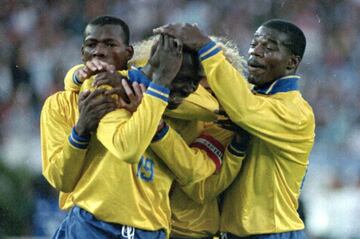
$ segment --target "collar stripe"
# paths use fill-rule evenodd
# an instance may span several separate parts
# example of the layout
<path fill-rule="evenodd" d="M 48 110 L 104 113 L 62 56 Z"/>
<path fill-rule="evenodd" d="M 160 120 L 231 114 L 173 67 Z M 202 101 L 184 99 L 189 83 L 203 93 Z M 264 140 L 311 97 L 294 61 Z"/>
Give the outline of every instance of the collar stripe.
<path fill-rule="evenodd" d="M 261 94 L 270 95 L 282 92 L 286 92 L 299 90 L 298 81 L 301 77 L 297 75 L 289 75 L 291 76 L 286 76 L 279 79 L 273 82 L 270 86 L 262 88 L 260 88 L 254 87 L 253 90 L 257 93 Z"/>

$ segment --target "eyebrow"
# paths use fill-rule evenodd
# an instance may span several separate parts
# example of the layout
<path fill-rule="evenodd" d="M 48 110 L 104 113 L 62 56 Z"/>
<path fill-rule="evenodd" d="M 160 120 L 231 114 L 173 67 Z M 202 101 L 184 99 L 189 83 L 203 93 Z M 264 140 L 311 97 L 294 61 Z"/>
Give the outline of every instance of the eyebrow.
<path fill-rule="evenodd" d="M 278 45 L 278 44 L 282 44 L 282 42 L 281 41 L 277 41 L 273 39 L 268 37 L 265 37 L 263 38 L 271 43 Z M 258 38 L 264 35 L 254 35 L 254 39 L 255 41 L 257 37 Z"/>
<path fill-rule="evenodd" d="M 85 38 L 85 41 L 90 41 L 105 42 L 117 42 L 119 41 L 113 38 L 98 39 L 90 37 L 91 38 Z"/>

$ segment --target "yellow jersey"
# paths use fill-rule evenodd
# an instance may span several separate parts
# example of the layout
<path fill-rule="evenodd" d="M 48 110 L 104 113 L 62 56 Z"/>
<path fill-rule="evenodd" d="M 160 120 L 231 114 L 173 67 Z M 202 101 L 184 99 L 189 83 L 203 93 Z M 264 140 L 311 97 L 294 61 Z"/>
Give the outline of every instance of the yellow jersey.
<path fill-rule="evenodd" d="M 224 129 L 220 128 L 214 124 L 202 122 L 201 127 L 187 127 L 198 132 L 198 136 L 195 138 L 186 137 L 190 134 L 185 134 L 181 136 L 174 131 L 176 130 L 171 130 L 159 140 L 151 144 L 151 149 L 167 164 L 171 171 L 181 168 L 180 172 L 189 171 L 192 166 L 196 164 L 204 165 L 204 161 L 212 160 L 217 167 L 217 172 L 209 177 L 199 182 L 183 185 L 179 182 L 175 182 L 171 190 L 170 197 L 170 203 L 172 211 L 172 224 L 171 237 L 187 237 L 196 238 L 212 236 L 219 232 L 220 222 L 220 214 L 217 196 L 221 192 L 228 187 L 239 171 L 244 157 L 244 148 L 240 147 L 235 144 L 230 144 L 233 133 Z M 183 168 L 184 162 L 188 162 L 188 168 Z M 182 161 L 182 166 L 177 163 Z M 177 176 L 182 178 L 182 175 Z M 196 130 L 199 128 L 203 130 Z"/>
<path fill-rule="evenodd" d="M 214 42 L 210 42 L 199 51 L 199 56 L 202 62 L 208 82 L 215 93 L 220 103 L 233 121 L 252 135 L 252 139 L 240 172 L 229 189 L 226 191 L 221 219 L 221 231 L 228 232 L 240 236 L 245 236 L 257 234 L 275 233 L 299 230 L 303 229 L 304 225 L 297 212 L 299 195 L 309 161 L 309 155 L 314 142 L 315 132 L 315 124 L 313 111 L 309 105 L 302 97 L 297 84 L 300 76 L 286 76 L 277 80 L 271 85 L 263 89 L 255 89 L 255 94 L 249 89 L 246 79 L 238 72 L 232 66 L 225 58 L 221 50 Z"/>
<path fill-rule="evenodd" d="M 168 194 L 175 174 L 148 148 L 167 105 L 168 89 L 162 87 L 151 82 L 137 111 L 132 114 L 125 110 L 121 109 L 109 113 L 101 119 L 96 133 L 89 138 L 79 137 L 72 129 L 79 117 L 78 106 L 78 93 L 73 91 L 58 92 L 46 100 L 41 115 L 41 134 L 43 169 L 43 174 L 52 186 L 60 191 L 60 207 L 66 210 L 76 205 L 88 211 L 100 220 L 131 226 L 146 230 L 155 230 L 164 229 L 169 235 L 171 210 Z M 207 161 L 199 168 L 197 164 L 189 167 L 197 172 L 194 175 L 193 170 L 183 172 L 177 180 L 183 184 L 199 181 L 211 175 L 216 170 L 213 162 Z"/>

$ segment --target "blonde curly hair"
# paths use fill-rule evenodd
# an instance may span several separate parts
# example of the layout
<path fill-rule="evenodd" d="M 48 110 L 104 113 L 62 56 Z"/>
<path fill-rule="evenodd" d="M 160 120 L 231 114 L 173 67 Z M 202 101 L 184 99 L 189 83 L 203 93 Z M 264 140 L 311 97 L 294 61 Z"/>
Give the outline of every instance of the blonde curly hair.
<path fill-rule="evenodd" d="M 229 40 L 224 37 L 210 36 L 211 40 L 212 40 L 222 49 L 224 54 L 226 58 L 233 66 L 236 69 L 241 73 L 245 72 L 246 65 L 246 61 L 243 56 L 240 55 L 236 44 Z M 133 58 L 129 62 L 129 66 L 141 67 L 145 65 L 150 57 L 152 47 L 158 40 L 158 36 L 153 36 L 148 39 L 137 42 L 133 44 L 134 50 L 134 54 Z"/>

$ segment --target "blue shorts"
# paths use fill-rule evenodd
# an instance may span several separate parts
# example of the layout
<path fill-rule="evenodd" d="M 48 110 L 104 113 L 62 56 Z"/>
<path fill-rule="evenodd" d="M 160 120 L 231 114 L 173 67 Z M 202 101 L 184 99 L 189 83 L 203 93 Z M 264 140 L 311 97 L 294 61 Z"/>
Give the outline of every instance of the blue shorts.
<path fill-rule="evenodd" d="M 280 233 L 264 234 L 260 235 L 256 235 L 241 237 L 233 235 L 230 233 L 226 233 L 228 234 L 224 237 L 228 239 L 307 239 L 307 237 L 303 229 L 298 231 L 295 231 Z"/>
<path fill-rule="evenodd" d="M 204 237 L 200 238 L 186 237 L 170 237 L 170 239 L 212 239 L 215 237 Z"/>
<path fill-rule="evenodd" d="M 165 239 L 166 235 L 163 230 L 153 231 L 149 231 L 138 229 L 128 226 L 117 224 L 104 222 L 96 219 L 92 214 L 76 206 L 75 205 L 70 211 L 52 238 L 55 239 L 80 239 L 84 238 L 99 239 L 109 238 L 124 239 Z"/>

